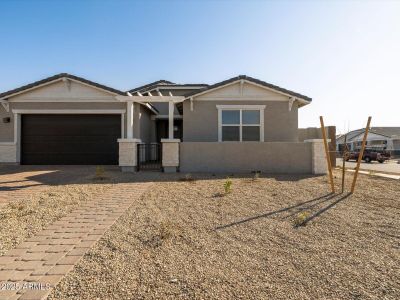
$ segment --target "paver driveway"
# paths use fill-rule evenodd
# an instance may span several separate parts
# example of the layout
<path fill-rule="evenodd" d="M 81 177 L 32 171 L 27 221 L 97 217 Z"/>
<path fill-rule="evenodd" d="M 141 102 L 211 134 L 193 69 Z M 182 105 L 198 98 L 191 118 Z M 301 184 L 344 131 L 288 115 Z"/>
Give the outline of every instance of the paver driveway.
<path fill-rule="evenodd" d="M 104 233 L 127 209 L 135 201 L 151 186 L 151 182 L 125 182 L 116 184 L 100 197 L 88 201 L 70 213 L 39 232 L 34 236 L 27 239 L 16 247 L 0 257 L 0 299 L 45 299 L 52 289 L 74 266 L 85 253 L 101 238 Z M 68 167 L 56 168 L 8 167 L 2 169 L 0 175 L 2 196 L 6 202 L 23 196 L 27 193 L 36 193 L 42 191 L 47 185 L 64 184 L 76 181 L 77 177 L 93 175 L 93 167 Z"/>
<path fill-rule="evenodd" d="M 4 165 L 0 165 L 0 207 L 13 200 L 17 200 L 25 197 L 26 195 L 42 191 L 50 185 L 67 184 L 76 181 L 80 177 L 88 176 L 93 173 L 94 166 L 24 166 Z"/>

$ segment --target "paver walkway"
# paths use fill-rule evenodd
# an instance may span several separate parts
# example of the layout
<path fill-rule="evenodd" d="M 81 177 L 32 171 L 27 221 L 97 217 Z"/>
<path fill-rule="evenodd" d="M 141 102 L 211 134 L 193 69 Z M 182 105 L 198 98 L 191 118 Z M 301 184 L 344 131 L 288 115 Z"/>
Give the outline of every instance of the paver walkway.
<path fill-rule="evenodd" d="M 144 191 L 148 189 L 152 183 L 128 183 L 118 184 L 103 195 L 101 199 L 89 202 L 54 223 L 8 252 L 0 258 L 0 299 L 18 299 L 22 300 L 35 299 L 45 299 L 54 287 L 74 266 L 93 245 L 101 238 L 104 233 L 128 208 L 136 199 L 140 198 Z"/>

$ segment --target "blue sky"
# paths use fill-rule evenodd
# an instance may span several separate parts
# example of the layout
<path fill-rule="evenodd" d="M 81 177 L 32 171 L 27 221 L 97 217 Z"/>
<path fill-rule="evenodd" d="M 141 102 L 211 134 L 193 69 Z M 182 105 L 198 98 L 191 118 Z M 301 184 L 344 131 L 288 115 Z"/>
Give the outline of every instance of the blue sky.
<path fill-rule="evenodd" d="M 313 98 L 312 104 L 300 110 L 299 125 L 305 127 L 319 125 L 319 115 L 324 115 L 328 125 L 336 125 L 339 132 L 364 126 L 368 115 L 373 115 L 372 126 L 400 126 L 400 98 L 398 90 L 400 82 L 400 1 L 173 1 L 37 1 L 0 0 L 0 91 L 5 91 L 63 71 L 120 89 L 125 90 L 159 79 L 165 79 L 181 83 L 214 83 L 241 74 L 245 74 L 304 94 Z"/>

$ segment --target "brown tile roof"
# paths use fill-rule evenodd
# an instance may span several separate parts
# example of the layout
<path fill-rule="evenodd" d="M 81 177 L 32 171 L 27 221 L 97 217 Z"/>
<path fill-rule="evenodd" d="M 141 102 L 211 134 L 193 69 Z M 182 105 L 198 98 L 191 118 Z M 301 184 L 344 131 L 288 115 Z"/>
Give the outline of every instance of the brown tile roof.
<path fill-rule="evenodd" d="M 207 84 L 197 84 L 199 83 L 191 84 L 190 83 L 180 84 L 175 83 L 165 80 L 160 80 L 153 82 L 130 90 L 128 92 L 132 93 L 137 92 L 141 92 L 141 93 L 154 89 L 158 87 L 166 86 L 171 88 L 172 89 L 175 87 L 188 87 L 188 89 L 191 87 L 206 87 L 209 85 Z"/>

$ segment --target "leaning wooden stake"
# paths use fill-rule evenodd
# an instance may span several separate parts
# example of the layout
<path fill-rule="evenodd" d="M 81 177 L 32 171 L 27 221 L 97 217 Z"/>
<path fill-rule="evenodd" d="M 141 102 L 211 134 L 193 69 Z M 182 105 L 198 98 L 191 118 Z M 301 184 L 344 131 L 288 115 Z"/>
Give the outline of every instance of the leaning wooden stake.
<path fill-rule="evenodd" d="M 344 145 L 342 163 L 342 188 L 341 192 L 343 193 L 344 192 L 345 176 L 345 167 L 347 151 L 347 135 L 346 133 L 344 140 Z"/>
<path fill-rule="evenodd" d="M 324 146 L 325 150 L 327 163 L 328 167 L 329 174 L 331 187 L 332 193 L 335 193 L 335 190 L 333 178 L 332 169 L 329 151 L 326 135 L 324 123 L 323 118 L 324 117 L 320 116 L 321 129 L 324 142 Z"/>
<path fill-rule="evenodd" d="M 369 116 L 363 139 L 361 150 L 359 153 L 356 167 L 354 175 L 351 189 L 351 193 L 354 193 L 356 183 L 358 175 L 360 165 L 363 155 L 365 148 L 367 136 L 370 128 L 370 125 L 372 117 L 370 116 Z"/>

